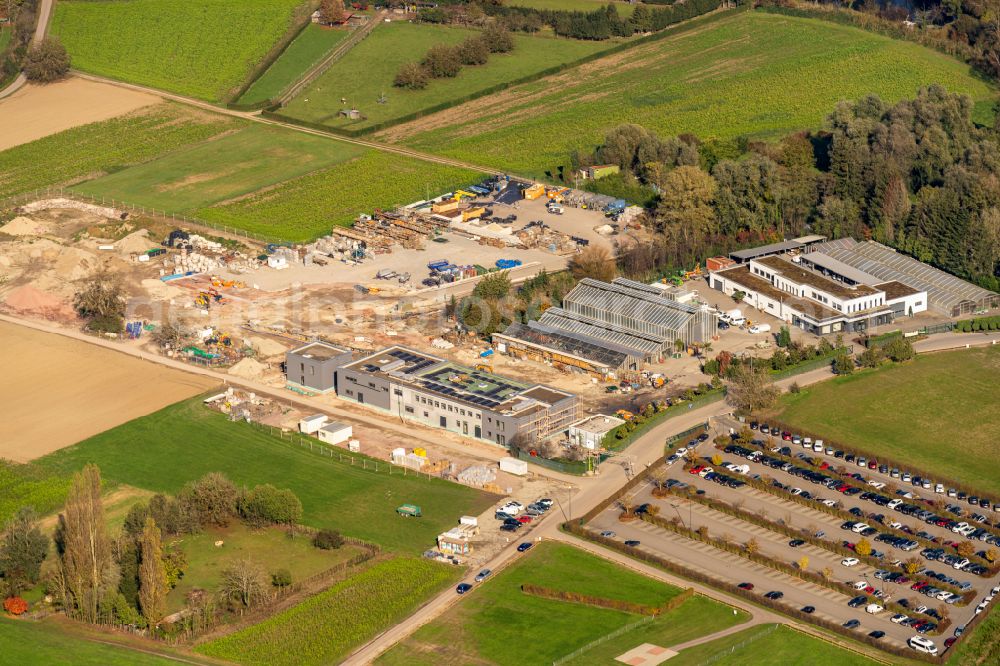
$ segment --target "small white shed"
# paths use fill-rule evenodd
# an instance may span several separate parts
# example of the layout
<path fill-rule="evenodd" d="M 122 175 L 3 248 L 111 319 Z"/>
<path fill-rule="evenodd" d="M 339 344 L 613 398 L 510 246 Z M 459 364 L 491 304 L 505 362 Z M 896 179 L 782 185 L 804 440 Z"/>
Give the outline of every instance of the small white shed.
<path fill-rule="evenodd" d="M 528 462 L 509 456 L 508 457 L 504 457 L 499 460 L 499 466 L 500 470 L 506 472 L 520 476 L 525 476 L 528 472 Z"/>
<path fill-rule="evenodd" d="M 317 414 L 304 417 L 299 421 L 299 426 L 300 432 L 307 434 L 315 434 L 328 422 L 328 416 L 321 414 Z"/>
<path fill-rule="evenodd" d="M 288 268 L 288 261 L 284 255 L 274 254 L 267 258 L 267 265 L 273 269 L 279 270 Z"/>
<path fill-rule="evenodd" d="M 598 414 L 586 418 L 570 426 L 568 432 L 571 443 L 591 450 L 599 448 L 605 436 L 626 421 L 616 417 Z"/>
<path fill-rule="evenodd" d="M 353 426 L 335 422 L 331 422 L 323 426 L 318 432 L 318 436 L 320 440 L 328 444 L 334 445 L 341 444 L 352 438 L 353 434 Z"/>

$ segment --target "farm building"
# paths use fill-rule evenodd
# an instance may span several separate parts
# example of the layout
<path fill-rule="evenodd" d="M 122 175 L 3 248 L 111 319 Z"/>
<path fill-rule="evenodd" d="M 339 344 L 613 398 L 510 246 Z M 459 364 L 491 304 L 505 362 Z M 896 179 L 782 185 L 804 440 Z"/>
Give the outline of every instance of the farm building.
<path fill-rule="evenodd" d="M 529 443 L 566 430 L 576 419 L 577 399 L 573 394 L 540 385 L 533 385 L 457 364 L 401 346 L 393 346 L 337 369 L 337 393 L 340 398 L 383 410 L 399 417 L 505 446 L 519 436 Z"/>
<path fill-rule="evenodd" d="M 548 308 L 538 321 L 523 325 L 513 325 L 494 337 L 498 350 L 518 356 L 559 363 L 601 377 L 638 369 L 642 363 L 659 361 L 671 352 L 677 339 L 688 345 L 708 341 L 717 334 L 717 317 L 706 309 L 678 302 L 672 290 L 619 278 L 610 283 L 585 278 L 566 295 L 561 307 Z"/>
<path fill-rule="evenodd" d="M 570 426 L 569 431 L 569 439 L 571 443 L 592 450 L 600 448 L 601 443 L 606 435 L 626 422 L 617 417 L 596 414 Z"/>
<path fill-rule="evenodd" d="M 305 434 L 316 434 L 328 421 L 328 416 L 321 414 L 317 414 L 304 417 L 299 421 L 299 431 Z"/>
<path fill-rule="evenodd" d="M 286 380 L 290 384 L 320 392 L 336 390 L 336 369 L 351 361 L 353 357 L 351 350 L 324 342 L 312 342 L 286 352 Z"/>

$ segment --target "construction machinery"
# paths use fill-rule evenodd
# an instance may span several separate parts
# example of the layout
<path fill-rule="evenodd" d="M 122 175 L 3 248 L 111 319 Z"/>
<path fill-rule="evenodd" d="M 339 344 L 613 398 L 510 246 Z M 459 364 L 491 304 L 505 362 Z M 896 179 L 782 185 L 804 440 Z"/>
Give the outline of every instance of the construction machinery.
<path fill-rule="evenodd" d="M 480 363 L 475 366 L 475 370 L 489 373 L 493 373 L 493 367 L 489 364 L 484 363 Z"/>
<path fill-rule="evenodd" d="M 631 421 L 636 417 L 633 413 L 627 410 L 623 409 L 618 409 L 615 413 L 618 417 L 626 421 Z"/>

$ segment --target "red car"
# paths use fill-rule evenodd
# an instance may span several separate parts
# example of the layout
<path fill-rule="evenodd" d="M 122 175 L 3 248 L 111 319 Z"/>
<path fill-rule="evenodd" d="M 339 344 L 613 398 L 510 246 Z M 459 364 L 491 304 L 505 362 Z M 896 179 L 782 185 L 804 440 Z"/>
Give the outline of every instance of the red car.
<path fill-rule="evenodd" d="M 845 483 L 842 483 L 837 486 L 837 491 L 842 492 L 842 493 L 852 487 L 850 485 Z"/>
<path fill-rule="evenodd" d="M 822 470 L 824 470 L 830 468 L 830 465 L 826 462 L 825 461 L 821 463 L 820 468 Z"/>
<path fill-rule="evenodd" d="M 877 469 L 878 465 L 877 460 L 872 459 L 874 460 L 869 461 L 868 466 L 868 468 L 872 470 Z"/>
<path fill-rule="evenodd" d="M 928 586 L 929 584 L 925 582 L 916 582 L 911 586 L 911 590 L 918 591 Z"/>
<path fill-rule="evenodd" d="M 706 468 L 702 465 L 698 465 L 693 467 L 689 470 L 689 473 L 694 474 L 698 474 L 703 470 Z"/>
<path fill-rule="evenodd" d="M 944 642 L 945 649 L 946 648 L 950 648 L 957 641 L 957 637 L 952 636 L 952 637 L 947 638 Z"/>
<path fill-rule="evenodd" d="M 738 588 L 749 591 L 754 589 L 754 585 L 751 583 L 743 582 L 745 583 L 739 583 Z"/>
<path fill-rule="evenodd" d="M 533 519 L 532 517 L 527 515 L 524 515 L 517 518 L 517 521 L 521 523 L 522 524 L 526 524 L 531 523 Z"/>
<path fill-rule="evenodd" d="M 786 441 L 790 441 L 792 438 L 792 434 L 788 431 L 783 431 L 781 437 L 782 435 L 782 440 Z"/>
<path fill-rule="evenodd" d="M 872 594 L 875 590 L 875 588 L 869 585 L 864 588 L 864 592 L 867 594 Z"/>

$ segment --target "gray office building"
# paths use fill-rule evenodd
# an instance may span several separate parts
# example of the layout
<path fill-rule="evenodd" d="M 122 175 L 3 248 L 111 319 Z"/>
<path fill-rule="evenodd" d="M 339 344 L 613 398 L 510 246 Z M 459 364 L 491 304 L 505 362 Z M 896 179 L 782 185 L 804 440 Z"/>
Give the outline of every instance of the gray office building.
<path fill-rule="evenodd" d="M 286 353 L 286 379 L 289 384 L 307 390 L 323 393 L 337 390 L 336 371 L 342 366 L 351 362 L 353 358 L 352 350 L 325 342 L 318 341 L 309 343 Z"/>

